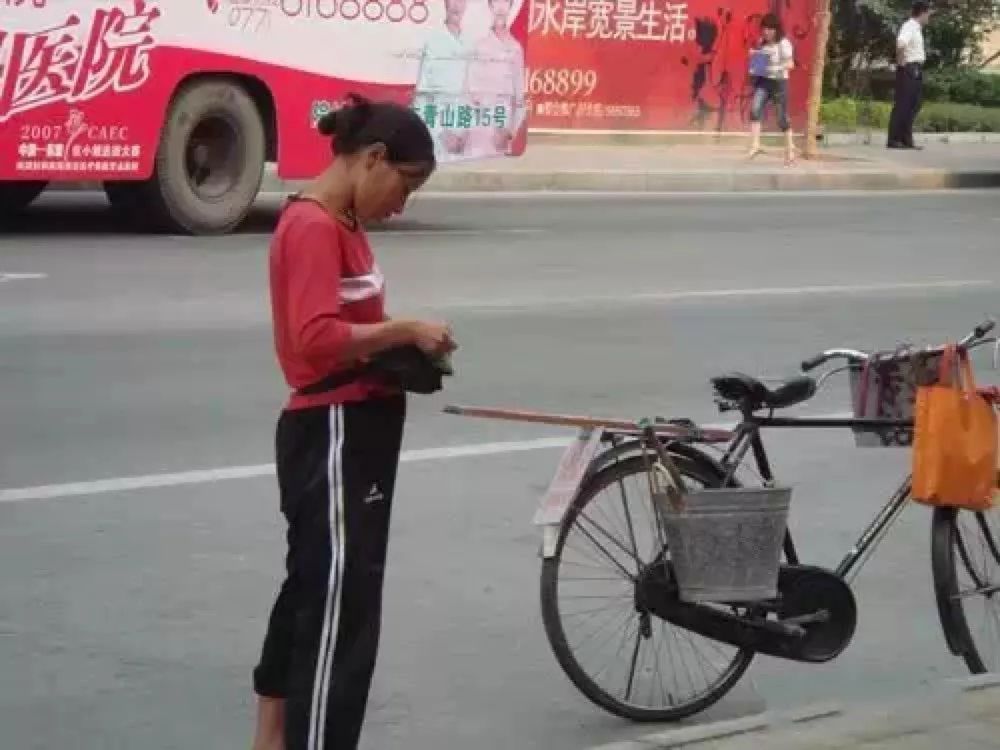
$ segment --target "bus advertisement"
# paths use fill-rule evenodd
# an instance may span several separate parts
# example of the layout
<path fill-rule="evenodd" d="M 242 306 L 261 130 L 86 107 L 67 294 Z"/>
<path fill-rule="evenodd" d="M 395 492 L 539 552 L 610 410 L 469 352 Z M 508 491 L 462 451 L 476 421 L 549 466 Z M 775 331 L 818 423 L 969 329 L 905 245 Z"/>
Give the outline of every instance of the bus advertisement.
<path fill-rule="evenodd" d="M 229 233 L 244 220 L 259 192 L 267 163 L 274 163 L 279 179 L 305 180 L 321 172 L 330 158 L 328 141 L 315 133 L 316 120 L 352 93 L 406 103 L 421 115 L 434 135 L 440 164 L 487 158 L 517 158 L 526 148 L 525 52 L 529 10 L 526 0 L 0 0 L 0 215 L 26 207 L 52 182 L 100 182 L 113 208 L 123 216 L 142 217 L 151 228 L 196 234 Z"/>

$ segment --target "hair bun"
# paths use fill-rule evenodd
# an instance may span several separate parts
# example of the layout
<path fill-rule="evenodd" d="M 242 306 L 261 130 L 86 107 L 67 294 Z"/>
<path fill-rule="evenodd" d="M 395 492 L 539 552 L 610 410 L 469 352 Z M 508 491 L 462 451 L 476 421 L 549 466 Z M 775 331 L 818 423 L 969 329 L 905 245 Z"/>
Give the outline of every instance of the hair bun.
<path fill-rule="evenodd" d="M 347 102 L 339 108 L 325 114 L 317 123 L 317 129 L 322 135 L 333 136 L 334 142 L 341 141 L 348 141 L 362 129 L 369 120 L 372 114 L 372 104 L 368 99 L 357 94 L 351 93 L 347 97 Z"/>
<path fill-rule="evenodd" d="M 338 118 L 338 111 L 330 111 L 323 115 L 317 122 L 317 129 L 319 133 L 325 136 L 332 136 L 336 131 L 336 125 Z"/>
<path fill-rule="evenodd" d="M 352 155 L 369 146 L 379 144 L 384 147 L 385 155 L 390 162 L 426 165 L 431 172 L 436 164 L 434 142 L 428 127 L 416 112 L 408 106 L 392 100 L 374 101 L 354 93 L 348 93 L 342 105 L 318 118 L 316 128 L 319 133 L 330 138 L 330 144 L 334 157 Z"/>

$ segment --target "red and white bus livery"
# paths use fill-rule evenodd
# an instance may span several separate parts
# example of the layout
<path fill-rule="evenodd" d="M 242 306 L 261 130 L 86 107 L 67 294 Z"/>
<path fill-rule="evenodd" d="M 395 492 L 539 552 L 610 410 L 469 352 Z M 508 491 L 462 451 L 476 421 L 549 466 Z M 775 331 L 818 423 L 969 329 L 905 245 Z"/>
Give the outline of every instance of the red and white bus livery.
<path fill-rule="evenodd" d="M 422 115 L 435 134 L 440 162 L 521 155 L 526 143 L 525 58 L 528 0 L 0 0 L 0 214 L 25 207 L 49 184 L 57 182 L 101 182 L 114 209 L 162 229 L 202 234 L 230 232 L 244 219 L 258 193 L 267 161 L 275 163 L 279 178 L 307 179 L 320 171 L 329 160 L 328 142 L 315 134 L 315 121 L 350 92 L 408 103 Z"/>

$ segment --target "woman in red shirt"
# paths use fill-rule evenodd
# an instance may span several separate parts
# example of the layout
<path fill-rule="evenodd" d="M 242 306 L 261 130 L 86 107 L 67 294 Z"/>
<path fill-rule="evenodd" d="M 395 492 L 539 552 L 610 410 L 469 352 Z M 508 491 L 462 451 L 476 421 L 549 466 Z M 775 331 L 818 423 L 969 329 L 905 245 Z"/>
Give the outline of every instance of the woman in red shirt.
<path fill-rule="evenodd" d="M 270 286 L 276 355 L 292 394 L 277 422 L 276 459 L 281 511 L 287 520 L 287 574 L 272 609 L 259 663 L 252 676 L 259 701 L 254 750 L 353 750 L 358 744 L 378 645 L 384 569 L 392 500 L 405 415 L 403 389 L 369 372 L 351 376 L 359 364 L 389 349 L 411 345 L 434 358 L 456 348 L 447 325 L 413 320 L 389 320 L 385 314 L 384 281 L 361 223 L 401 213 L 410 194 L 421 187 L 436 167 L 430 132 L 416 114 L 405 106 L 356 98 L 319 121 L 319 132 L 332 137 L 333 162 L 319 177 L 289 201 L 280 218 L 270 250 Z M 329 380 L 331 375 L 342 380 L 322 390 L 305 387 Z"/>

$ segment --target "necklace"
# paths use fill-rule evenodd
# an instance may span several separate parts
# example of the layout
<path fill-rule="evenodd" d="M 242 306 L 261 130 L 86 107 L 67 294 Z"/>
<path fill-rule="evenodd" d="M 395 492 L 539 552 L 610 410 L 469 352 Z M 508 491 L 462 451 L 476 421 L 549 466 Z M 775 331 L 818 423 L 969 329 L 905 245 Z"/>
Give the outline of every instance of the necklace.
<path fill-rule="evenodd" d="M 357 229 L 358 223 L 356 214 L 353 208 L 345 208 L 338 212 L 339 218 L 353 230 Z"/>
<path fill-rule="evenodd" d="M 326 205 L 321 199 L 314 195 L 305 192 L 301 192 L 292 196 L 292 200 L 307 200 L 317 204 L 325 209 L 338 221 L 346 225 L 352 232 L 358 228 L 358 222 L 356 213 L 353 207 L 340 209 L 335 212 L 330 212 Z"/>

